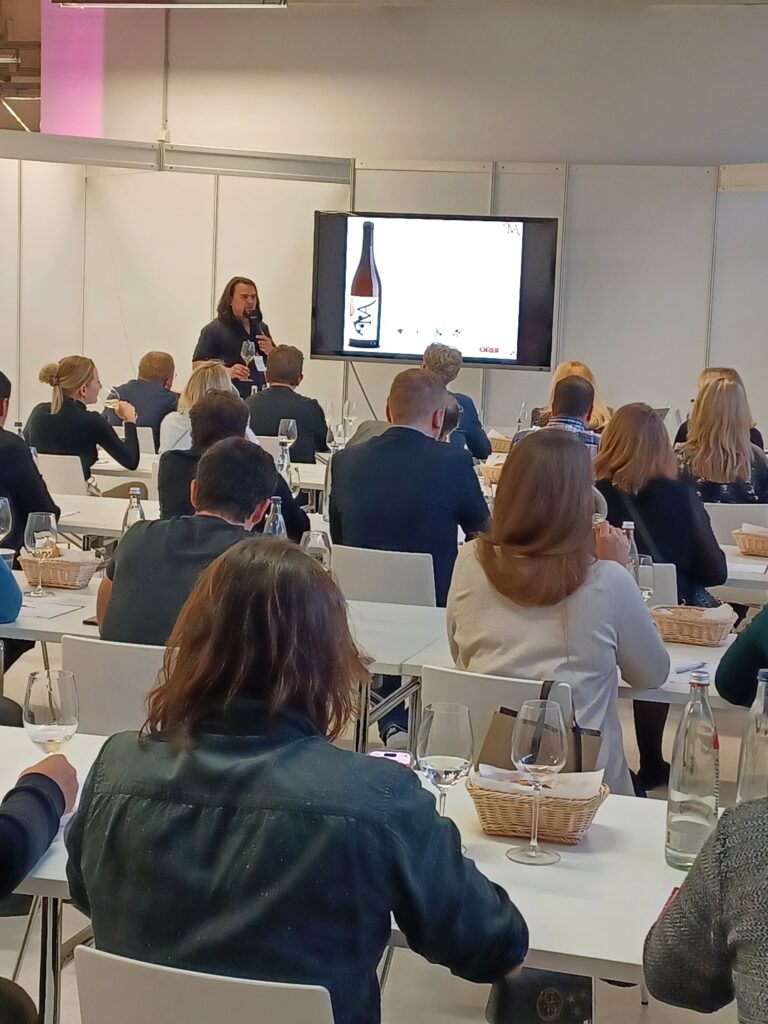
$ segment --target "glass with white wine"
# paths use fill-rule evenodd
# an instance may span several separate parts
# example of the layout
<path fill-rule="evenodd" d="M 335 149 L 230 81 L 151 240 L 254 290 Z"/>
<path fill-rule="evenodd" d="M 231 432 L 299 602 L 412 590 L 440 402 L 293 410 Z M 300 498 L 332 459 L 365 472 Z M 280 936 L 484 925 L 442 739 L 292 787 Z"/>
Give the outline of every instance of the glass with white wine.
<path fill-rule="evenodd" d="M 444 815 L 447 790 L 469 775 L 473 753 L 473 736 L 469 710 L 467 706 L 451 702 L 436 702 L 425 706 L 417 741 L 417 758 L 419 768 L 427 779 L 438 791 L 438 814 Z"/>
<path fill-rule="evenodd" d="M 29 738 L 47 754 L 56 753 L 77 731 L 79 720 L 78 698 L 73 673 L 62 670 L 35 671 L 30 674 L 25 695 L 23 709 L 23 726 Z"/>
<path fill-rule="evenodd" d="M 298 437 L 298 433 L 296 420 L 292 418 L 284 418 L 279 421 L 278 430 L 278 440 L 280 444 L 285 444 L 290 447 L 294 445 Z"/>
<path fill-rule="evenodd" d="M 53 596 L 52 592 L 44 589 L 42 585 L 43 568 L 42 563 L 44 559 L 52 557 L 56 550 L 57 535 L 57 526 L 55 516 L 50 513 L 40 513 L 36 512 L 28 514 L 24 537 L 24 547 L 27 554 L 37 561 L 39 569 L 37 584 L 31 591 L 25 591 L 25 596 L 38 597 Z"/>
<path fill-rule="evenodd" d="M 111 387 L 108 392 L 105 402 L 105 408 L 115 411 L 121 399 L 117 388 Z"/>

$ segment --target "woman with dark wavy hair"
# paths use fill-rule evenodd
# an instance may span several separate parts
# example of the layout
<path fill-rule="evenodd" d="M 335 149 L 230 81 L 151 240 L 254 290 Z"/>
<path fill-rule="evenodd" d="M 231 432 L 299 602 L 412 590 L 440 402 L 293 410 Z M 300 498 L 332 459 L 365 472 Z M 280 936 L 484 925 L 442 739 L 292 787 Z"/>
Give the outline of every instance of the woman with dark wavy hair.
<path fill-rule="evenodd" d="M 331 576 L 314 560 L 292 544 L 266 538 L 238 543 L 206 570 L 183 608 L 171 635 L 160 680 L 147 699 L 148 717 L 142 735 L 123 733 L 108 739 L 90 775 L 67 836 L 72 901 L 91 918 L 98 949 L 174 967 L 231 976 L 320 985 L 330 990 L 336 1024 L 378 1024 L 381 1010 L 376 968 L 389 939 L 393 914 L 413 950 L 470 980 L 489 983 L 517 969 L 528 951 L 526 924 L 507 896 L 462 856 L 458 832 L 450 821 L 436 814 L 434 800 L 410 770 L 383 758 L 369 758 L 331 744 L 344 731 L 367 671 L 349 632 L 344 598 Z"/>

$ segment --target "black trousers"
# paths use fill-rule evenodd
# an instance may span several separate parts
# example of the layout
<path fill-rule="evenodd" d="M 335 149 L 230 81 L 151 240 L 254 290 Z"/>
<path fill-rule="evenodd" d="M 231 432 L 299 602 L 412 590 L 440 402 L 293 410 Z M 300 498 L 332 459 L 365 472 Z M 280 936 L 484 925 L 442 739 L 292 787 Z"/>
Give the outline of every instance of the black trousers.
<path fill-rule="evenodd" d="M 34 1004 L 30 997 L 21 987 L 7 979 L 0 978 L 0 1024 L 38 1024 L 38 1014 Z"/>

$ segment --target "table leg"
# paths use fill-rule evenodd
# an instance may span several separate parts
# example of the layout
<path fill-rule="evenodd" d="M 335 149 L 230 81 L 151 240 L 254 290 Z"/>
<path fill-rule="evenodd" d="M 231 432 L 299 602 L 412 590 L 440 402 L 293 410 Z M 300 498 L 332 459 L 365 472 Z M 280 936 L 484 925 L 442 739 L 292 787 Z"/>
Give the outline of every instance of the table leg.
<path fill-rule="evenodd" d="M 422 707 L 420 677 L 412 676 L 412 682 L 418 682 L 418 686 L 410 697 L 409 706 L 408 737 L 408 748 L 413 757 L 416 758 L 416 749 L 418 733 L 420 726 Z"/>
<path fill-rule="evenodd" d="M 358 700 L 359 704 L 355 729 L 355 750 L 360 753 L 367 753 L 368 745 L 369 718 L 370 706 L 370 681 L 359 684 L 358 693 Z"/>
<path fill-rule="evenodd" d="M 49 658 L 47 644 L 45 641 L 41 641 L 41 652 L 42 654 L 44 667 L 46 671 L 50 670 Z"/>
<path fill-rule="evenodd" d="M 61 924 L 62 902 L 58 898 L 42 897 L 42 918 L 39 997 L 39 1024 L 59 1024 L 60 1016 L 61 952 Z"/>

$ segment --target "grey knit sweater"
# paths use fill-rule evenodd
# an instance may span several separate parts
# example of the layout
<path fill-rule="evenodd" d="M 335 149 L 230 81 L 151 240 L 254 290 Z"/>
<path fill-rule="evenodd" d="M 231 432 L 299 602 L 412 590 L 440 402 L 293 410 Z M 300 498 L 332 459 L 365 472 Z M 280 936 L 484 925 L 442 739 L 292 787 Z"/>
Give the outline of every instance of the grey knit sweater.
<path fill-rule="evenodd" d="M 768 798 L 747 803 L 725 812 L 716 830 L 697 858 L 675 902 L 652 928 L 645 943 L 644 966 L 647 987 L 654 997 L 667 1003 L 706 1013 L 716 1011 L 736 998 L 739 1024 L 768 1024 Z"/>

